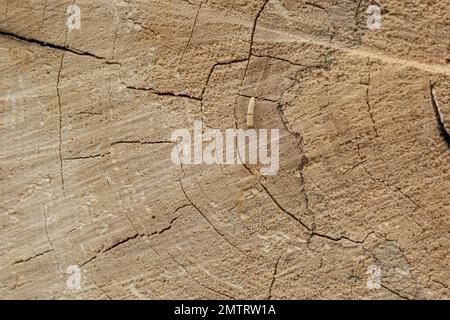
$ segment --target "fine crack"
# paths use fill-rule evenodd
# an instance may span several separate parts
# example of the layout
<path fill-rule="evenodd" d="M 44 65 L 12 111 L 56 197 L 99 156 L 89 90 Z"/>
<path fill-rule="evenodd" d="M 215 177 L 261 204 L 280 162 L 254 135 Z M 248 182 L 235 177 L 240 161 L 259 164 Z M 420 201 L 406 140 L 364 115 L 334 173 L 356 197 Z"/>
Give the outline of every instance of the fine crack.
<path fill-rule="evenodd" d="M 206 91 L 210 81 L 213 73 L 216 67 L 234 64 L 235 63 L 240 63 L 250 60 L 246 58 L 244 59 L 237 59 L 220 62 L 215 63 L 211 68 L 207 76 L 206 82 L 202 90 L 201 95 L 201 103 L 200 108 L 201 116 L 201 120 L 204 124 L 204 95 Z"/>
<path fill-rule="evenodd" d="M 249 98 L 249 99 L 253 97 L 254 98 L 258 100 L 263 101 L 274 103 L 276 103 L 279 101 L 275 100 L 274 100 L 266 98 L 259 97 L 253 96 L 242 94 L 239 93 L 238 95 L 242 97 Z"/>
<path fill-rule="evenodd" d="M 166 144 L 171 144 L 174 142 L 170 141 L 163 140 L 159 141 L 148 141 L 132 140 L 126 141 L 128 140 L 123 140 L 119 141 L 111 142 L 110 147 L 117 145 L 124 144 L 134 144 L 147 145 Z M 109 154 L 108 152 L 107 154 Z"/>
<path fill-rule="evenodd" d="M 45 0 L 44 3 L 43 7 L 42 22 L 42 28 L 44 28 L 45 18 L 46 11 L 47 5 L 47 0 Z"/>
<path fill-rule="evenodd" d="M 249 58 L 244 58 L 242 59 L 236 59 L 219 62 L 216 62 L 211 68 L 208 74 L 205 85 L 203 88 L 202 92 L 201 97 L 203 97 L 211 78 L 214 71 L 216 67 L 230 65 L 232 64 L 245 62 L 249 60 Z"/>
<path fill-rule="evenodd" d="M 257 23 L 260 16 L 264 10 L 266 6 L 270 1 L 271 0 L 266 0 L 263 5 L 260 9 L 255 18 L 253 26 L 250 40 L 250 44 L 248 58 L 246 68 L 244 74 L 244 80 L 247 73 L 249 67 L 250 59 L 252 55 L 253 51 L 254 39 L 256 31 Z"/>
<path fill-rule="evenodd" d="M 333 237 L 325 234 L 321 233 L 315 231 L 316 227 L 310 227 L 304 223 L 301 219 L 297 217 L 293 214 L 282 207 L 281 205 L 269 191 L 265 185 L 261 181 L 260 184 L 267 194 L 280 210 L 289 216 L 305 228 L 310 234 L 309 239 L 316 237 L 327 239 L 336 242 L 338 242 L 342 240 L 346 240 L 356 244 L 363 244 L 370 235 L 376 232 L 372 231 L 365 235 L 362 240 L 358 240 L 352 239 L 346 236 Z"/>
<path fill-rule="evenodd" d="M 283 208 L 281 205 L 269 191 L 265 185 L 261 182 L 260 183 L 260 184 L 265 191 L 266 193 L 269 197 L 275 204 L 280 210 L 289 216 L 309 231 L 313 230 L 305 224 L 301 219 L 297 217 L 293 214 Z"/>
<path fill-rule="evenodd" d="M 116 49 L 117 40 L 118 36 L 119 26 L 119 21 L 117 21 L 117 25 L 115 30 L 113 43 L 112 54 L 112 58 L 115 59 Z"/>
<path fill-rule="evenodd" d="M 272 292 L 273 286 L 275 282 L 277 276 L 278 270 L 279 261 L 281 260 L 282 254 L 280 254 L 280 255 L 276 261 L 273 272 L 271 282 L 269 286 L 269 291 L 268 296 L 266 300 L 270 300 L 272 297 Z"/>
<path fill-rule="evenodd" d="M 383 185 L 384 186 L 392 192 L 395 193 L 399 193 L 412 204 L 418 209 L 422 209 L 422 207 L 417 203 L 409 196 L 403 192 L 400 188 L 395 186 L 391 186 L 390 184 L 383 180 L 375 177 L 373 175 L 367 168 L 365 164 L 364 164 L 366 160 L 362 157 L 360 150 L 360 146 L 358 142 L 357 143 L 357 153 L 361 161 L 361 165 L 363 169 L 372 181 L 376 182 Z"/>
<path fill-rule="evenodd" d="M 327 13 L 328 13 L 327 9 L 324 7 L 318 4 L 310 2 L 305 2 L 305 5 L 317 8 L 326 12 Z"/>
<path fill-rule="evenodd" d="M 179 217 L 176 217 L 170 221 L 170 226 L 167 227 L 163 229 L 152 234 L 153 235 L 157 234 L 160 235 L 166 231 L 170 230 L 172 226 L 172 223 L 176 221 Z"/>
<path fill-rule="evenodd" d="M 248 258 L 250 258 L 247 254 L 243 252 L 235 245 L 229 241 L 225 235 L 220 231 L 216 228 L 206 215 L 200 210 L 198 206 L 197 207 L 189 197 L 186 192 L 183 185 L 182 179 L 180 178 L 179 180 L 182 192 L 188 201 L 197 212 L 200 213 L 214 231 L 224 240 L 231 246 L 243 255 L 247 257 Z"/>
<path fill-rule="evenodd" d="M 136 236 L 142 236 L 142 235 L 138 230 L 136 226 L 135 226 L 133 222 L 130 218 L 124 206 L 124 204 L 122 196 L 120 191 L 120 189 L 118 193 L 119 195 L 120 203 L 122 210 L 122 211 L 124 215 L 127 219 L 130 225 L 134 230 L 136 234 Z M 109 186 L 109 182 L 107 179 L 108 184 Z M 110 185 L 109 188 L 111 188 Z"/>
<path fill-rule="evenodd" d="M 112 250 L 117 247 L 137 238 L 140 237 L 139 233 L 135 233 L 135 234 L 119 241 L 104 249 L 99 252 L 100 253 L 105 253 Z"/>
<path fill-rule="evenodd" d="M 121 207 L 122 211 L 128 222 L 134 231 L 135 233 L 133 236 L 129 237 L 126 241 L 137 238 L 138 237 L 142 239 L 149 247 L 151 249 L 157 253 L 158 253 L 146 239 L 145 236 L 148 236 L 144 233 L 141 233 L 135 225 L 128 214 L 124 206 L 124 202 L 120 190 L 118 191 L 119 199 L 119 203 Z M 110 183 L 108 178 L 106 179 L 108 187 L 112 195 L 114 196 Z M 101 251 L 103 253 L 110 250 L 111 248 L 110 249 Z M 113 246 L 113 249 L 115 247 L 117 246 Z M 94 255 L 96 256 L 98 253 Z M 91 261 L 93 260 L 92 258 Z"/>
<path fill-rule="evenodd" d="M 155 37 L 159 36 L 159 33 L 142 24 L 142 23 L 135 20 L 134 18 L 130 17 L 124 18 L 120 17 L 120 20 L 128 22 L 128 21 L 132 21 L 133 23 L 134 24 L 140 27 L 145 30 L 150 31 Z"/>
<path fill-rule="evenodd" d="M 44 226 L 46 237 L 51 249 L 50 251 L 53 252 L 53 253 L 55 260 L 56 265 L 60 276 L 61 280 L 63 280 L 61 267 L 60 266 L 59 261 L 54 248 L 53 243 L 50 238 L 48 230 L 47 219 L 47 215 L 46 211 L 45 206 L 46 205 L 42 204 L 43 214 L 44 222 Z"/>
<path fill-rule="evenodd" d="M 251 56 L 261 58 L 266 58 L 273 59 L 279 61 L 285 62 L 293 66 L 297 66 L 302 67 L 313 69 L 314 68 L 320 69 L 325 68 L 327 67 L 327 63 L 330 63 L 326 61 L 324 61 L 324 63 L 319 64 L 307 65 L 291 61 L 291 60 L 284 58 L 271 55 L 265 54 L 264 55 L 251 53 Z"/>
<path fill-rule="evenodd" d="M 366 161 L 367 160 L 362 160 L 364 161 L 361 161 L 353 165 L 347 169 L 341 174 L 344 175 L 356 168 L 365 163 Z"/>
<path fill-rule="evenodd" d="M 98 255 L 105 253 L 114 249 L 126 243 L 139 237 L 141 236 L 137 233 L 136 233 L 131 236 L 129 236 L 123 239 L 118 241 L 107 247 L 99 250 L 90 258 L 85 261 L 78 266 L 82 268 L 94 260 L 100 256 Z"/>
<path fill-rule="evenodd" d="M 175 257 L 171 255 L 167 250 L 166 252 L 177 265 L 184 271 L 189 275 L 192 280 L 202 287 L 217 294 L 228 298 L 234 300 L 236 300 L 236 298 L 232 296 L 225 293 L 220 292 L 204 284 L 195 278 L 187 269 L 187 268 L 182 265 L 179 261 L 175 259 Z"/>
<path fill-rule="evenodd" d="M 301 152 L 303 153 L 303 148 L 301 144 L 302 142 L 302 138 L 300 134 L 292 129 L 285 115 L 285 114 L 282 103 L 278 103 L 277 108 L 277 110 L 280 120 L 281 121 L 284 128 L 298 141 L 298 145 Z"/>
<path fill-rule="evenodd" d="M 408 297 L 401 294 L 395 290 L 383 284 L 380 284 L 381 286 L 382 287 L 395 295 L 404 300 L 410 300 L 410 298 L 408 298 Z"/>
<path fill-rule="evenodd" d="M 97 59 L 98 60 L 106 60 L 106 58 L 97 55 L 89 52 L 80 50 L 78 49 L 72 48 L 66 45 L 66 40 L 64 45 L 60 45 L 37 39 L 31 38 L 14 33 L 3 30 L 0 29 L 0 36 L 7 37 L 18 41 L 25 42 L 43 47 L 52 49 L 64 52 L 64 53 L 69 52 L 81 56 L 85 56 Z M 110 64 L 117 64 L 117 62 L 107 62 Z"/>
<path fill-rule="evenodd" d="M 352 239 L 346 236 L 332 237 L 325 234 L 318 233 L 314 231 L 313 231 L 311 235 L 310 239 L 314 237 L 314 236 L 327 239 L 336 242 L 340 242 L 338 241 L 345 240 L 358 244 L 363 244 L 370 235 L 375 234 L 374 230 L 366 234 L 362 240 L 358 240 Z"/>
<path fill-rule="evenodd" d="M 60 170 L 61 187 L 64 199 L 66 197 L 65 188 L 65 184 L 63 168 L 62 143 L 62 123 L 63 119 L 62 114 L 62 103 L 60 89 L 60 84 L 61 78 L 64 62 L 65 55 L 67 50 L 62 49 L 61 59 L 57 76 L 56 89 L 59 115 L 58 116 L 58 150 Z M 22 37 L 15 35 L 11 35 L 18 40 L 34 43 L 41 46 L 54 48 L 54 45 L 43 42 L 36 40 Z M 64 40 L 64 49 L 67 43 L 68 29 L 66 29 Z M 72 5 L 74 5 L 76 0 L 73 0 Z"/>
<path fill-rule="evenodd" d="M 375 136 L 378 137 L 378 132 L 375 121 L 373 115 L 372 108 L 370 102 L 370 97 L 369 93 L 371 78 L 371 66 L 370 57 L 368 60 L 368 76 L 366 90 L 366 95 L 365 100 L 366 98 L 366 103 L 368 110 L 369 116 L 371 120 L 374 132 L 375 132 Z"/>
<path fill-rule="evenodd" d="M 19 264 L 30 261 L 31 260 L 39 257 L 51 252 L 53 252 L 53 249 L 49 249 L 49 250 L 44 251 L 36 254 L 27 258 L 23 258 L 15 261 L 14 260 L 13 265 Z"/>
<path fill-rule="evenodd" d="M 89 159 L 98 158 L 102 158 L 106 156 L 111 154 L 112 153 L 108 152 L 103 154 L 98 154 L 86 156 L 70 157 L 66 158 L 62 158 L 62 161 L 78 160 Z"/>
<path fill-rule="evenodd" d="M 194 21 L 188 41 L 184 49 L 180 59 L 180 63 L 182 61 L 185 54 L 191 42 L 194 32 L 197 22 L 200 11 L 203 4 L 204 3 L 200 3 L 200 4 L 197 9 L 196 15 Z"/>
<path fill-rule="evenodd" d="M 56 89 L 58 101 L 59 116 L 58 118 L 59 122 L 58 129 L 58 136 L 59 138 L 58 149 L 60 164 L 60 172 L 61 186 L 64 197 L 65 197 L 65 185 L 63 167 L 62 144 L 62 104 L 60 90 L 60 82 L 64 59 L 65 55 L 65 50 L 62 54 L 61 59 L 59 70 L 57 76 L 57 80 Z M 67 32 L 66 34 L 66 39 L 67 37 Z"/>
<path fill-rule="evenodd" d="M 440 285 L 441 286 L 447 289 L 448 289 L 448 285 L 447 285 L 444 283 L 438 280 L 433 279 L 431 275 L 429 278 L 429 282 L 431 280 L 433 282 Z"/>
<path fill-rule="evenodd" d="M 76 113 L 76 115 L 94 116 L 101 116 L 104 114 L 96 112 L 83 111 L 81 112 Z"/>
<path fill-rule="evenodd" d="M 169 226 L 166 227 L 158 231 L 156 231 L 150 234 L 149 236 L 160 235 L 167 231 L 169 231 L 172 227 L 173 223 L 180 218 L 180 216 L 176 216 L 178 217 L 174 217 L 169 223 Z M 187 207 L 192 205 L 189 204 L 187 205 L 185 205 L 179 208 L 174 212 L 176 212 L 182 208 Z"/>
<path fill-rule="evenodd" d="M 155 94 L 159 96 L 165 96 L 178 97 L 192 99 L 197 101 L 201 101 L 202 99 L 201 97 L 197 97 L 186 94 L 181 93 L 177 93 L 165 91 L 158 91 L 152 88 L 142 87 L 130 86 L 126 86 L 126 88 L 130 90 L 141 91 L 147 91 Z"/>

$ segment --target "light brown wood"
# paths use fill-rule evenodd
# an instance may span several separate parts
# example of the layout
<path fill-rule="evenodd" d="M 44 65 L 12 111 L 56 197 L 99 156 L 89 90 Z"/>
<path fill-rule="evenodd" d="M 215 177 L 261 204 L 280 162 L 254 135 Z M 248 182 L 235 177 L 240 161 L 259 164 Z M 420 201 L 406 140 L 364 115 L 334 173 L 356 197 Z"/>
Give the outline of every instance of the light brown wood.
<path fill-rule="evenodd" d="M 193 299 L 206 298 L 231 299 L 448 299 L 450 279 L 450 150 L 448 138 L 450 118 L 449 1 L 382 1 L 381 30 L 368 30 L 366 10 L 372 1 L 235 0 L 75 1 L 80 10 L 80 29 L 67 29 L 67 9 L 74 1 L 0 1 L 0 299 Z M 203 121 L 205 128 L 237 128 L 280 129 L 279 172 L 273 176 L 261 176 L 261 165 L 176 165 L 170 160 L 174 145 L 170 136 L 177 130 L 192 130 L 195 121 Z M 250 96 L 257 100 L 256 112 L 247 117 Z M 81 278 L 77 288 L 77 269 Z"/>

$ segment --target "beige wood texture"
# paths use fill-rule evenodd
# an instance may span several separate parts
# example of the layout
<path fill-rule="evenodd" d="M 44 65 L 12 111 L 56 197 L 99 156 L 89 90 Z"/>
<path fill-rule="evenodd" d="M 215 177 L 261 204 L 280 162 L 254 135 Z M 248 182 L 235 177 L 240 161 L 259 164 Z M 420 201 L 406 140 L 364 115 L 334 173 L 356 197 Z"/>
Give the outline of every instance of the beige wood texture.
<path fill-rule="evenodd" d="M 0 299 L 10 299 L 448 299 L 450 279 L 450 81 L 450 2 L 446 0 L 386 0 L 372 3 L 382 7 L 381 31 L 366 28 L 368 0 L 137 0 L 30 0 L 16 1 L 0 0 Z M 209 128 L 247 128 L 247 108 L 251 97 L 255 97 L 254 128 L 280 129 L 280 169 L 276 176 L 261 176 L 260 165 L 176 165 L 170 160 L 172 131 L 193 127 L 193 122 L 202 120 Z M 81 28 L 67 31 L 67 7 L 74 4 L 81 8 Z M 70 288 L 71 271 L 70 266 L 80 268 L 80 289 Z M 373 266 L 382 274 L 378 286 L 369 286 Z"/>

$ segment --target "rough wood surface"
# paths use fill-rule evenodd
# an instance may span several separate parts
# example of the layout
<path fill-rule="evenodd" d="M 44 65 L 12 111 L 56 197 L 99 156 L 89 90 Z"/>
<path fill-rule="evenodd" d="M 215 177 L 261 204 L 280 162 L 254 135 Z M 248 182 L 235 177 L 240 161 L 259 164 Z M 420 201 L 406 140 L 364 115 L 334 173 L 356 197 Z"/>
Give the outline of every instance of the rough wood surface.
<path fill-rule="evenodd" d="M 450 279 L 450 81 L 450 2 L 446 0 L 383 0 L 381 30 L 373 31 L 366 28 L 368 0 L 160 0 L 100 0 L 0 0 L 0 299 L 172 299 L 176 298 L 265 299 L 341 298 L 360 299 L 448 299 Z M 249 98 L 256 97 L 255 128 L 280 129 L 280 170 L 276 176 L 261 176 L 258 165 L 174 165 L 169 157 L 174 144 L 169 140 L 174 129 L 191 128 L 196 119 L 213 128 L 245 128 Z M 67 7 L 75 3 L 81 10 L 81 29 L 67 31 Z M 81 286 L 76 290 L 67 285 L 69 265 L 80 268 Z M 381 281 L 375 289 L 367 285 L 371 265 L 380 269 Z"/>

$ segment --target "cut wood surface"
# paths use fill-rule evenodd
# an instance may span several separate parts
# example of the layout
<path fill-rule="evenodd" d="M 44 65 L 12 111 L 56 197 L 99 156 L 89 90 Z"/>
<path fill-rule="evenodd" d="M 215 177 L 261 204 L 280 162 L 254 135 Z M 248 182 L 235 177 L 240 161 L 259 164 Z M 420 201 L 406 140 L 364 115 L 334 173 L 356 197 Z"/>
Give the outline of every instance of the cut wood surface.
<path fill-rule="evenodd" d="M 378 2 L 363 0 L 128 0 L 0 0 L 0 299 L 450 299 L 450 4 L 448 0 L 419 1 L 385 0 Z M 176 130 L 193 128 L 196 121 L 223 132 L 228 129 L 279 129 L 279 169 L 276 175 L 262 175 L 262 164 L 177 164 L 170 158 L 176 143 L 171 136 Z M 368 29 L 368 6 L 381 7 L 381 29 Z M 253 97 L 256 105 L 248 125 L 248 106 Z M 80 9 L 79 29 L 76 24 L 74 7 Z"/>

